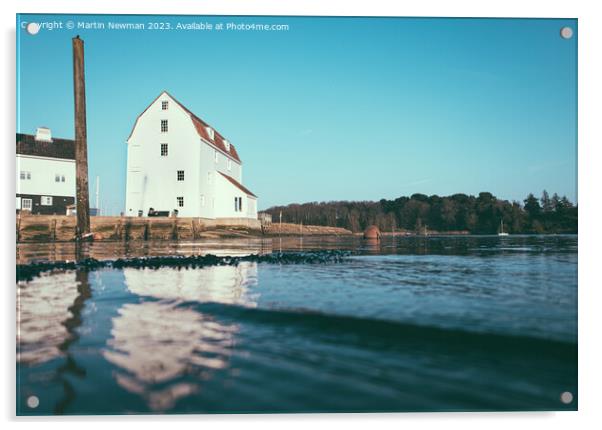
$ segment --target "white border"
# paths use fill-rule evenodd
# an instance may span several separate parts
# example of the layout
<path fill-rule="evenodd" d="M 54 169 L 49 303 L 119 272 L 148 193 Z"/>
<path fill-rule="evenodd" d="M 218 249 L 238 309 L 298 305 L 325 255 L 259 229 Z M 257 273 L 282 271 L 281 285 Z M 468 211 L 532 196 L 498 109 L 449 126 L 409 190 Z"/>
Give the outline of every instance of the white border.
<path fill-rule="evenodd" d="M 14 422 L 15 371 L 14 332 L 15 319 L 14 274 L 14 212 L 12 206 L 14 189 L 15 81 L 15 13 L 122 13 L 157 14 L 313 15 L 358 16 L 456 16 L 479 17 L 558 17 L 579 19 L 579 202 L 580 209 L 579 284 L 579 412 L 545 413 L 475 413 L 304 415 L 122 417 L 87 417 L 21 419 L 27 426 L 40 425 L 63 429 L 72 425 L 100 428 L 125 422 L 143 422 L 144 428 L 163 428 L 167 422 L 174 421 L 179 426 L 220 426 L 254 428 L 305 428 L 311 426 L 343 426 L 350 429 L 376 425 L 384 428 L 415 427 L 457 429 L 503 429 L 533 426 L 554 429 L 584 428 L 602 422 L 599 403 L 600 395 L 600 328 L 602 324 L 597 306 L 602 303 L 600 275 L 596 268 L 600 263 L 601 219 L 595 215 L 602 213 L 599 192 L 602 136 L 600 132 L 601 110 L 597 102 L 602 99 L 600 89 L 602 38 L 602 22 L 594 1 L 557 0 L 541 1 L 509 0 L 496 2 L 457 0 L 451 1 L 389 2 L 382 0 L 359 1 L 353 0 L 168 0 L 105 0 L 101 1 L 45 0 L 13 0 L 2 3 L 3 67 L 1 69 L 4 99 L 2 104 L 4 181 L 2 201 L 9 203 L 1 210 L 3 234 L 2 261 L 4 305 L 3 321 L 7 323 L 2 333 L 4 384 L 2 395 L 3 418 Z"/>

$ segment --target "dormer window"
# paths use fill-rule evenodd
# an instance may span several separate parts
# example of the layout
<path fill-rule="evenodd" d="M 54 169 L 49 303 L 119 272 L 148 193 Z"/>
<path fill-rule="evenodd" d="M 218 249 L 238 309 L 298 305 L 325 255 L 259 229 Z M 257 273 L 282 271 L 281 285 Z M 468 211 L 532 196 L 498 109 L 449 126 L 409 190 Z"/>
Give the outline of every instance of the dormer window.
<path fill-rule="evenodd" d="M 214 130 L 210 127 L 206 127 L 206 129 L 210 139 L 213 140 L 214 140 Z"/>
<path fill-rule="evenodd" d="M 224 145 L 227 152 L 230 152 L 230 142 L 228 140 L 224 140 Z"/>
<path fill-rule="evenodd" d="M 161 105 L 162 110 L 168 110 L 168 101 L 163 101 L 162 100 Z"/>

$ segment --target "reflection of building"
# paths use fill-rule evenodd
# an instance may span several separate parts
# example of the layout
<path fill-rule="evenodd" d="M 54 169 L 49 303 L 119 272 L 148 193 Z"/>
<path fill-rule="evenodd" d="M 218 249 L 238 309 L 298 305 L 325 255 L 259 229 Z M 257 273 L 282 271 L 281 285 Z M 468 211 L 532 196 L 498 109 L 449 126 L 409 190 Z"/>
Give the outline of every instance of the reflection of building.
<path fill-rule="evenodd" d="M 257 218 L 257 197 L 242 184 L 242 163 L 234 146 L 218 132 L 164 91 L 138 116 L 128 140 L 126 207 L 126 216 L 148 215 L 150 209 L 161 212 L 178 211 L 179 216 L 211 218 Z"/>
<path fill-rule="evenodd" d="M 127 289 L 140 296 L 157 299 L 128 304 L 119 309 L 119 315 L 113 319 L 112 338 L 104 354 L 106 359 L 122 370 L 115 373 L 117 381 L 123 388 L 144 398 L 153 411 L 162 411 L 171 408 L 177 400 L 199 390 L 202 379 L 210 377 L 211 373 L 227 367 L 237 329 L 237 325 L 220 323 L 213 316 L 199 312 L 194 306 L 177 306 L 183 302 L 210 302 L 246 306 L 255 306 L 255 300 L 249 289 L 257 283 L 257 263 L 242 263 L 237 266 L 218 266 L 196 269 L 181 270 L 170 268 L 152 269 L 123 269 Z"/>
<path fill-rule="evenodd" d="M 50 128 L 39 127 L 35 136 L 17 133 L 16 142 L 16 182 L 17 186 L 16 201 L 16 209 L 38 214 L 66 214 L 67 206 L 74 204 L 76 187 L 75 180 L 75 141 L 57 138 L 52 138 Z"/>
<path fill-rule="evenodd" d="M 254 306 L 256 297 L 249 292 L 249 288 L 257 284 L 257 263 L 243 262 L 235 266 L 213 266 L 196 269 L 183 270 L 174 268 L 163 268 L 159 270 L 149 269 L 124 269 L 125 280 L 128 288 L 131 292 L 141 296 L 148 296 L 162 299 L 205 302 L 213 302 L 249 306 Z"/>
<path fill-rule="evenodd" d="M 17 362 L 30 364 L 45 362 L 64 354 L 59 347 L 70 337 L 70 333 L 65 322 L 73 316 L 69 309 L 74 303 L 79 294 L 77 286 L 75 273 L 63 273 L 50 276 L 37 277 L 28 282 L 19 282 L 17 288 Z"/>

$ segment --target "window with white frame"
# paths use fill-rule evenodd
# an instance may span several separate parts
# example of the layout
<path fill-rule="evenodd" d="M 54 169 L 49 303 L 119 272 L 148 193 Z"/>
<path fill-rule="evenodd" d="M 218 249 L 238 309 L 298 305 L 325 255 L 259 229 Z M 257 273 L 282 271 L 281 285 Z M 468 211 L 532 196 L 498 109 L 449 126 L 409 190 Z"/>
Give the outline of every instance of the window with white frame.
<path fill-rule="evenodd" d="M 184 207 L 184 198 L 183 196 L 181 197 L 177 197 L 177 203 L 178 207 Z"/>
<path fill-rule="evenodd" d="M 52 196 L 41 196 L 40 203 L 43 206 L 51 206 L 52 204 L 53 199 Z"/>
<path fill-rule="evenodd" d="M 215 163 L 218 163 L 219 161 L 219 155 L 217 149 L 216 151 L 215 149 L 214 154 Z"/>
<path fill-rule="evenodd" d="M 61 175 L 61 182 L 65 182 L 65 176 L 63 175 Z"/>
<path fill-rule="evenodd" d="M 205 197 L 206 196 L 202 195 L 200 197 L 200 203 L 203 208 L 205 205 Z"/>
<path fill-rule="evenodd" d="M 61 180 L 61 175 L 59 174 L 55 174 L 55 182 L 60 182 Z"/>
<path fill-rule="evenodd" d="M 178 170 L 177 173 L 177 181 L 184 181 L 184 170 Z"/>
<path fill-rule="evenodd" d="M 161 120 L 161 132 L 168 132 L 168 120 L 164 119 L 166 120 Z"/>
<path fill-rule="evenodd" d="M 227 168 L 228 170 L 232 170 L 232 160 L 228 158 L 227 161 Z"/>
<path fill-rule="evenodd" d="M 168 108 L 168 101 L 163 101 L 162 100 L 161 105 L 162 110 L 167 110 Z"/>
<path fill-rule="evenodd" d="M 230 152 L 230 142 L 228 140 L 224 140 L 224 144 L 227 152 Z"/>
<path fill-rule="evenodd" d="M 206 127 L 206 129 L 210 139 L 213 140 L 214 138 L 214 130 L 210 127 Z"/>
<path fill-rule="evenodd" d="M 24 210 L 31 210 L 32 208 L 32 199 L 28 198 L 22 198 L 21 201 L 21 209 Z"/>
<path fill-rule="evenodd" d="M 161 145 L 160 152 L 161 156 L 167 156 L 168 154 L 168 144 L 166 143 L 161 143 Z"/>
<path fill-rule="evenodd" d="M 207 175 L 207 181 L 210 182 L 211 182 L 212 178 L 212 172 L 208 172 Z"/>
<path fill-rule="evenodd" d="M 20 179 L 23 180 L 30 180 L 31 178 L 31 172 L 25 171 L 21 171 L 20 174 Z"/>

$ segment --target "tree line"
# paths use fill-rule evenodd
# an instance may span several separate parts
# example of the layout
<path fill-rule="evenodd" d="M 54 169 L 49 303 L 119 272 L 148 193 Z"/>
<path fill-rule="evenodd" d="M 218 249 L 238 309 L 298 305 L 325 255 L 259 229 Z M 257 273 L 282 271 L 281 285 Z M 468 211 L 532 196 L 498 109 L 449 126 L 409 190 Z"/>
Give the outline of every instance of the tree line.
<path fill-rule="evenodd" d="M 578 208 L 565 196 L 561 197 L 555 193 L 550 197 L 545 189 L 539 199 L 530 193 L 522 202 L 503 200 L 497 198 L 489 192 L 482 192 L 477 196 L 459 194 L 443 197 L 436 195 L 429 196 L 417 193 L 407 197 L 403 196 L 392 200 L 382 199 L 378 201 L 345 201 L 313 202 L 272 207 L 264 211 L 272 215 L 273 222 L 279 222 L 282 213 L 282 222 L 341 227 L 356 232 L 363 231 L 368 225 L 377 225 L 383 232 L 407 231 L 421 233 L 425 231 L 452 232 L 467 232 L 473 234 L 494 234 L 500 231 L 500 226 L 503 221 L 504 231 L 512 234 L 529 233 L 577 233 Z"/>

